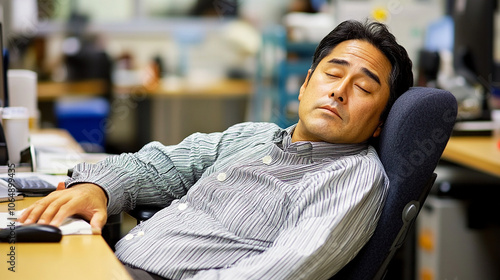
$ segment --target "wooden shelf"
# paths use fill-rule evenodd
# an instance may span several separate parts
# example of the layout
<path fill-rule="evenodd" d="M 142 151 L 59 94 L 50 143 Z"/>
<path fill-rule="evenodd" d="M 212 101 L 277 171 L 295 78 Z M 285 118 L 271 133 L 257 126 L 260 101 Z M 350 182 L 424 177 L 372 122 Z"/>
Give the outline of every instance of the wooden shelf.
<path fill-rule="evenodd" d="M 67 96 L 99 96 L 104 94 L 107 90 L 107 82 L 103 80 L 86 80 L 88 81 L 64 82 L 39 82 L 37 90 L 38 98 L 39 101 L 48 101 L 56 99 L 60 97 Z"/>
<path fill-rule="evenodd" d="M 150 97 L 169 97 L 192 98 L 199 98 L 212 97 L 216 98 L 231 97 L 244 97 L 249 96 L 252 92 L 252 82 L 248 80 L 233 80 L 227 79 L 211 83 L 194 85 L 186 81 L 180 80 L 172 81 L 170 84 L 169 81 L 165 81 L 160 85 L 156 87 L 146 87 L 141 85 L 127 86 L 114 86 L 114 92 L 118 94 L 146 94 Z"/>

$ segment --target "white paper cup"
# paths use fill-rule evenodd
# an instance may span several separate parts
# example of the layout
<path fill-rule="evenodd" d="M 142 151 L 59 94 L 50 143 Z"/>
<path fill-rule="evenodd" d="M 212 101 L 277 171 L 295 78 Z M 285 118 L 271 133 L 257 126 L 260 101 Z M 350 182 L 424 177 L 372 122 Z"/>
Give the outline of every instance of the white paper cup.
<path fill-rule="evenodd" d="M 9 69 L 7 72 L 7 76 L 8 80 L 9 104 L 10 107 L 25 107 L 28 109 L 29 117 L 29 123 L 31 129 L 36 128 L 37 120 L 39 115 L 37 105 L 37 76 L 36 72 L 30 70 L 18 69 Z"/>
<path fill-rule="evenodd" d="M 20 155 L 21 151 L 29 147 L 29 113 L 27 107 L 5 107 L 2 111 L 2 123 L 6 140 L 9 159 L 10 163 L 16 164 L 20 163 Z"/>

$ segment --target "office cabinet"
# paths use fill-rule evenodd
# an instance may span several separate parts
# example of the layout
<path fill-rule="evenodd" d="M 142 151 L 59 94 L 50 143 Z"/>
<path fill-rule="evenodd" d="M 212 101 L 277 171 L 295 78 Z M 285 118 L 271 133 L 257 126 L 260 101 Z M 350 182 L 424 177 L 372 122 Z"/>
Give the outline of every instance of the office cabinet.
<path fill-rule="evenodd" d="M 494 226 L 481 228 L 470 228 L 469 223 L 469 201 L 460 199 L 439 197 L 431 194 L 426 201 L 417 220 L 416 271 L 418 280 L 440 280 L 444 279 L 455 280 L 470 279 L 493 280 L 500 279 L 500 233 L 500 229 Z"/>

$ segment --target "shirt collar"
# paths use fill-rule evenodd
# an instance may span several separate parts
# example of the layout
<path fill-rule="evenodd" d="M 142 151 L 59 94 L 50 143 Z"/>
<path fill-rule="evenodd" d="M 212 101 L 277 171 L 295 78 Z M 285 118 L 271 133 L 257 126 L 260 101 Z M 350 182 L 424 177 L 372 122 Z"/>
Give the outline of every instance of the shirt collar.
<path fill-rule="evenodd" d="M 360 153 L 368 148 L 368 142 L 347 144 L 338 144 L 323 142 L 319 142 L 301 141 L 292 143 L 291 137 L 296 125 L 296 124 L 284 129 L 283 129 L 275 139 L 275 144 L 285 152 L 295 154 L 298 156 L 309 158 L 314 161 L 318 161 L 331 158 L 336 158 Z"/>

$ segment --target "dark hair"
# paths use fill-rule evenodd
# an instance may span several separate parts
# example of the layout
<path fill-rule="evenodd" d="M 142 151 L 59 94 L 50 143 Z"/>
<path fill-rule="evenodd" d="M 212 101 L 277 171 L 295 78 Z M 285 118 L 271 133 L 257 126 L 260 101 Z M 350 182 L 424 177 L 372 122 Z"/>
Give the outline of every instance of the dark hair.
<path fill-rule="evenodd" d="M 398 44 L 394 35 L 390 33 L 386 25 L 378 22 L 367 22 L 363 23 L 353 20 L 349 20 L 341 23 L 325 37 L 320 42 L 315 51 L 311 67 L 312 73 L 322 59 L 331 53 L 334 48 L 343 41 L 352 40 L 361 40 L 372 44 L 378 49 L 387 57 L 391 64 L 392 68 L 389 78 L 390 96 L 387 104 L 381 116 L 381 120 L 385 121 L 390 110 L 396 99 L 410 88 L 413 84 L 412 63 L 405 48 Z"/>

